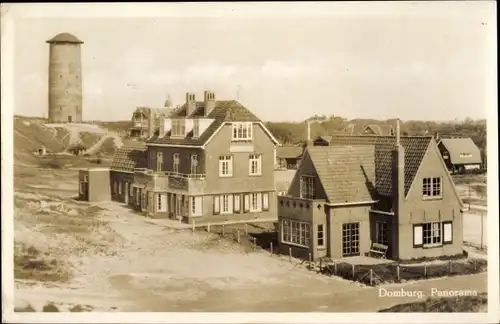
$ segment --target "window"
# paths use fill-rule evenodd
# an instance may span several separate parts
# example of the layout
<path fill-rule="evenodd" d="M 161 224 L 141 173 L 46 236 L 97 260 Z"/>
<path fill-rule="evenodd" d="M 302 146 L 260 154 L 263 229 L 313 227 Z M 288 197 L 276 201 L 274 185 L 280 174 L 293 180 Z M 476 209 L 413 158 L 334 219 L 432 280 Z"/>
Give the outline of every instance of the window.
<path fill-rule="evenodd" d="M 251 194 L 250 195 L 250 202 L 249 211 L 252 212 L 260 212 L 262 209 L 262 194 L 260 193 L 253 193 Z"/>
<path fill-rule="evenodd" d="M 232 214 L 233 212 L 233 199 L 232 195 L 221 195 L 220 202 L 221 200 L 221 214 Z"/>
<path fill-rule="evenodd" d="M 193 137 L 199 137 L 200 133 L 199 132 L 200 128 L 199 130 L 199 119 L 194 119 L 193 122 Z"/>
<path fill-rule="evenodd" d="M 324 226 L 323 224 L 319 224 L 318 226 L 317 224 L 317 243 L 318 247 L 320 247 L 324 246 Z"/>
<path fill-rule="evenodd" d="M 219 176 L 222 177 L 228 177 L 232 176 L 232 171 L 233 173 L 232 166 L 232 156 L 221 156 L 219 159 Z"/>
<path fill-rule="evenodd" d="M 163 152 L 157 152 L 156 161 L 157 167 L 156 165 L 157 172 L 162 172 L 163 170 Z"/>
<path fill-rule="evenodd" d="M 262 165 L 262 155 L 260 154 L 251 154 L 249 157 L 249 174 L 252 175 L 261 175 L 262 173 L 261 167 Z"/>
<path fill-rule="evenodd" d="M 174 153 L 173 156 L 173 170 L 171 170 L 175 173 L 179 173 L 180 156 L 180 154 L 178 153 Z"/>
<path fill-rule="evenodd" d="M 251 141 L 252 139 L 252 130 L 253 124 L 250 122 L 246 122 L 242 123 L 233 123 L 232 128 L 232 140 L 235 141 Z"/>
<path fill-rule="evenodd" d="M 314 187 L 314 180 L 315 180 L 313 176 L 301 176 L 300 181 L 301 194 L 301 198 L 306 199 L 313 199 L 315 198 Z"/>
<path fill-rule="evenodd" d="M 460 157 L 464 157 L 462 158 L 468 157 L 466 158 L 471 157 L 472 157 L 472 154 L 470 153 L 460 153 Z"/>
<path fill-rule="evenodd" d="M 267 211 L 269 210 L 269 193 L 262 193 L 262 210 Z"/>
<path fill-rule="evenodd" d="M 375 242 L 384 245 L 388 246 L 388 227 L 387 222 L 376 221 L 375 226 Z"/>
<path fill-rule="evenodd" d="M 185 121 L 184 119 L 173 119 L 172 122 L 171 135 L 174 136 L 179 136 L 184 137 L 186 132 L 186 128 Z"/>
<path fill-rule="evenodd" d="M 423 246 L 432 246 L 441 245 L 441 239 L 442 241 L 441 232 L 441 226 L 440 222 L 433 222 L 431 223 L 427 223 L 423 224 Z"/>
<path fill-rule="evenodd" d="M 440 197 L 442 196 L 441 183 L 441 178 L 439 177 L 434 177 L 432 178 L 424 178 L 423 181 L 423 197 L 426 198 L 436 197 Z"/>
<path fill-rule="evenodd" d="M 286 220 L 282 220 L 281 238 L 283 243 L 292 244 L 305 247 L 309 247 L 310 243 L 310 224 L 303 222 L 296 221 L 292 220 Z"/>
<path fill-rule="evenodd" d="M 195 197 L 191 197 L 191 212 L 192 216 L 202 216 L 202 198 L 201 196 L 197 196 Z"/>
<path fill-rule="evenodd" d="M 213 207 L 213 211 L 215 215 L 220 213 L 220 196 L 214 196 Z"/>
<path fill-rule="evenodd" d="M 84 178 L 84 182 L 87 183 L 89 182 L 88 177 L 88 175 L 85 175 Z"/>
<path fill-rule="evenodd" d="M 237 194 L 235 195 L 234 196 L 234 211 L 235 213 L 239 213 L 241 210 L 240 204 L 241 204 L 240 200 L 240 196 L 241 195 Z"/>
<path fill-rule="evenodd" d="M 191 157 L 191 174 L 197 174 L 198 172 L 198 155 L 196 154 L 192 154 Z"/>

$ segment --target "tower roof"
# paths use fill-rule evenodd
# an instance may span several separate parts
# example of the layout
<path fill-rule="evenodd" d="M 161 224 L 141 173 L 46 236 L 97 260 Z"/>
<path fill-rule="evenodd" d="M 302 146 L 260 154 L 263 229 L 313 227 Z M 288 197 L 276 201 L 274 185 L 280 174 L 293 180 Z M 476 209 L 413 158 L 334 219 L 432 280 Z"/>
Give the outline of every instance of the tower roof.
<path fill-rule="evenodd" d="M 80 40 L 75 36 L 69 33 L 60 33 L 53 37 L 53 38 L 46 41 L 46 42 L 50 44 L 55 43 L 66 43 L 79 44 L 83 44 L 83 41 Z"/>

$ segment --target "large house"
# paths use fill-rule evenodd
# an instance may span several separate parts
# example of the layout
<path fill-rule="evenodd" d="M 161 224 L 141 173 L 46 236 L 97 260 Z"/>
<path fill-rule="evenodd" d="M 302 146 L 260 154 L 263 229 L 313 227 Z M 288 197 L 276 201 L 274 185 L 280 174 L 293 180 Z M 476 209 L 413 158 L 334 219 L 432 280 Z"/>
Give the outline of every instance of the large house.
<path fill-rule="evenodd" d="M 463 173 L 470 170 L 479 170 L 482 163 L 481 152 L 471 138 L 443 138 L 438 141 L 438 146 L 446 165 L 449 171 L 453 173 Z"/>
<path fill-rule="evenodd" d="M 276 196 L 274 178 L 275 152 L 278 142 L 268 130 L 259 118 L 237 101 L 217 101 L 213 92 L 205 91 L 203 101 L 196 101 L 194 92 L 186 94 L 186 102 L 167 117 L 161 115 L 159 129 L 155 129 L 152 114 L 148 121 L 149 128 L 148 139 L 144 147 L 124 147 L 116 153 L 110 172 L 112 196 L 113 200 L 128 204 L 152 217 L 169 218 L 191 223 L 265 219 L 276 219 Z"/>
<path fill-rule="evenodd" d="M 386 257 L 398 260 L 457 255 L 462 253 L 462 203 L 433 137 L 399 137 L 399 129 L 397 136 L 332 136 L 328 144 L 318 138 L 312 145 L 306 148 L 301 165 L 297 171 L 286 196 L 278 197 L 279 247 L 281 252 L 305 258 L 311 253 L 313 259 L 328 257 L 334 259 L 365 254 L 381 247 Z"/>
<path fill-rule="evenodd" d="M 162 116 L 166 117 L 174 110 L 170 107 L 160 108 L 137 107 L 133 113 L 131 119 L 133 123 L 129 130 L 129 136 L 133 138 L 148 138 L 149 117 L 151 113 L 155 119 L 155 126 L 159 127 L 159 121 Z"/>

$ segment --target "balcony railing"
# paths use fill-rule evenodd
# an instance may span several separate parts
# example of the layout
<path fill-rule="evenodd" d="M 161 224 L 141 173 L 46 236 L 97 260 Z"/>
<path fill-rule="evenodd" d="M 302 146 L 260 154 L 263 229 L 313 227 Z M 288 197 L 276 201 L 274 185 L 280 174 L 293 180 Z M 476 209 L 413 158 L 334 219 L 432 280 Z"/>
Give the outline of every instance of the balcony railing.
<path fill-rule="evenodd" d="M 188 174 L 170 171 L 163 171 L 159 172 L 151 169 L 143 168 L 137 168 L 133 170 L 137 173 L 145 174 L 152 177 L 152 185 L 155 189 L 162 190 L 171 189 L 185 191 L 192 194 L 197 193 L 202 193 L 205 187 L 205 174 Z"/>

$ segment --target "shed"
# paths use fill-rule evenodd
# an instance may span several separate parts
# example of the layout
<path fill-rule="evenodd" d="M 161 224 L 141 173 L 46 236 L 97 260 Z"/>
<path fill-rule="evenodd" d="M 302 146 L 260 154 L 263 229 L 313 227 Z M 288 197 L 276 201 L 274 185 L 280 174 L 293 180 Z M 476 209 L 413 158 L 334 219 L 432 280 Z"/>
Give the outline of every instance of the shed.
<path fill-rule="evenodd" d="M 78 176 L 79 180 L 79 194 L 78 196 L 79 200 L 87 201 L 91 202 L 104 201 L 111 201 L 110 188 L 110 172 L 109 168 L 84 168 L 79 170 Z"/>

